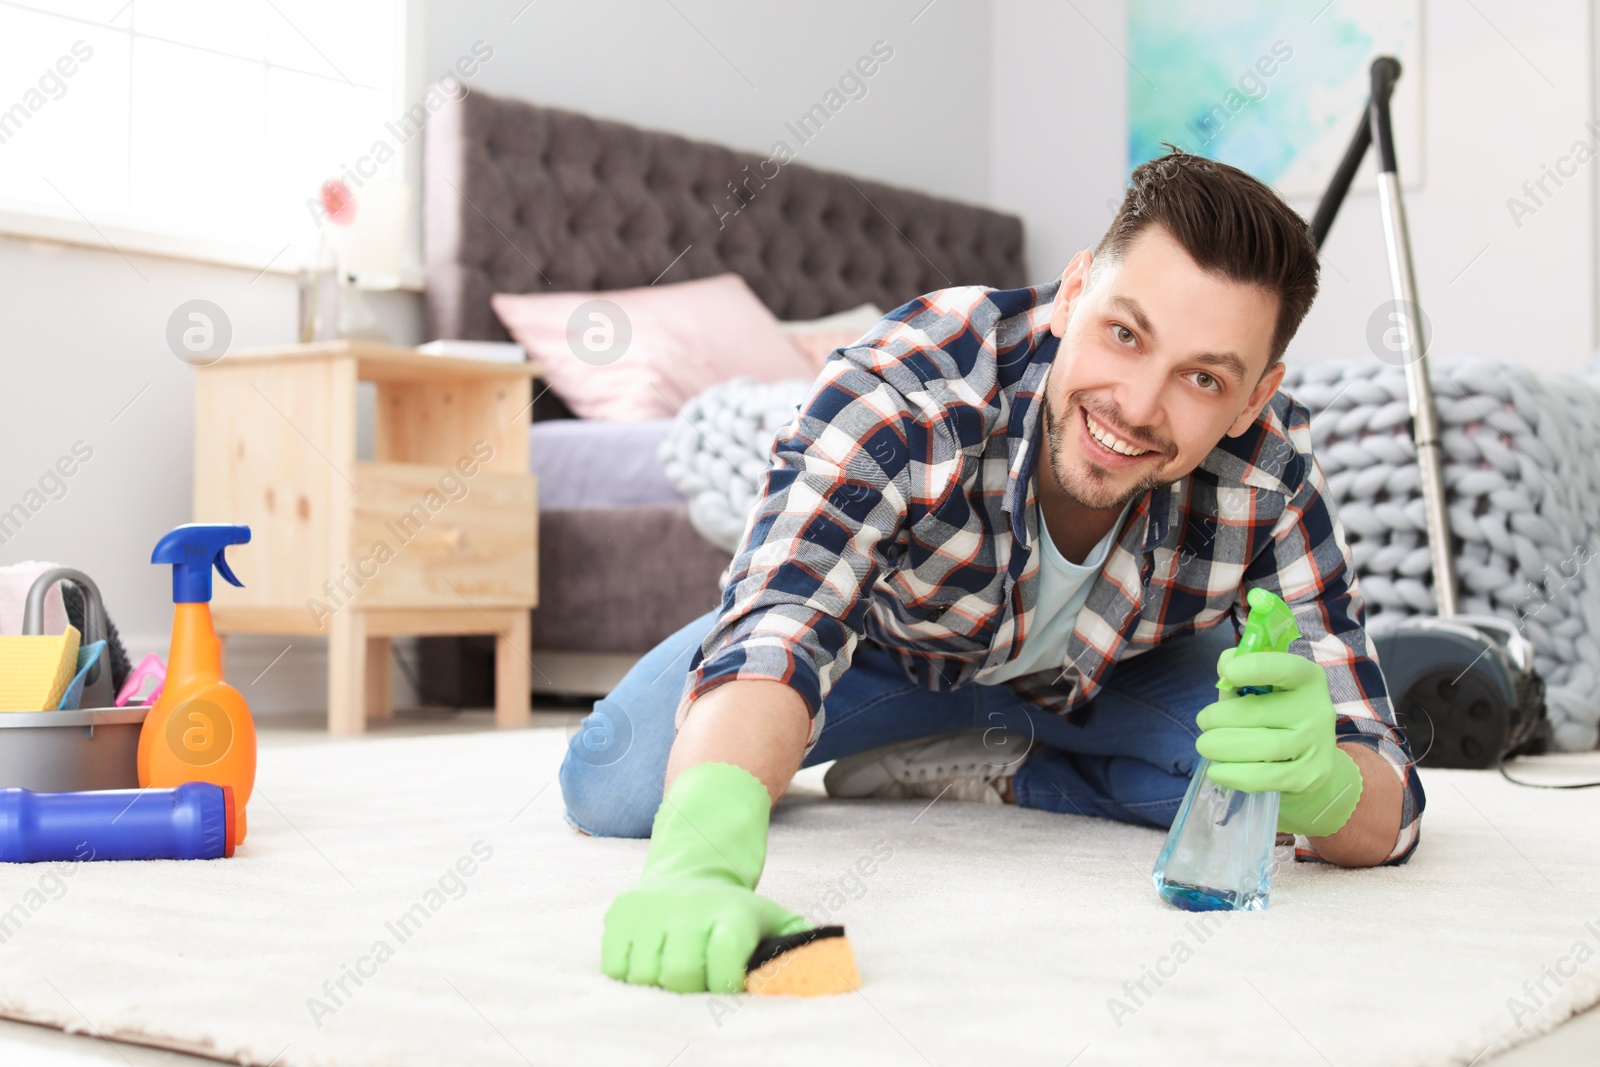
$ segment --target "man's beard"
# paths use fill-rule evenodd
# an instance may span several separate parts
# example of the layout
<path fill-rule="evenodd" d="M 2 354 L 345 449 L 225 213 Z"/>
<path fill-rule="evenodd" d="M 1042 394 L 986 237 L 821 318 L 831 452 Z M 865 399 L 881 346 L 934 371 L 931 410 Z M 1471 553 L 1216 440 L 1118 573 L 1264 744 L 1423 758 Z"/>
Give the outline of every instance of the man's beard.
<path fill-rule="evenodd" d="M 1046 431 L 1045 445 L 1056 487 L 1073 503 L 1091 510 L 1121 510 L 1127 503 L 1153 489 L 1168 485 L 1178 479 L 1162 477 L 1174 451 L 1152 433 L 1139 434 L 1145 441 L 1159 443 L 1160 447 L 1153 450 L 1162 453 L 1149 471 L 1133 487 L 1118 496 L 1109 481 L 1111 474 L 1089 461 L 1086 479 L 1075 478 L 1068 468 L 1059 450 L 1065 443 L 1063 431 L 1075 433 L 1078 426 L 1062 427 L 1047 394 L 1044 399 Z M 1074 419 L 1080 419 L 1079 410 L 1082 406 L 1080 394 L 1074 392 L 1067 401 Z"/>

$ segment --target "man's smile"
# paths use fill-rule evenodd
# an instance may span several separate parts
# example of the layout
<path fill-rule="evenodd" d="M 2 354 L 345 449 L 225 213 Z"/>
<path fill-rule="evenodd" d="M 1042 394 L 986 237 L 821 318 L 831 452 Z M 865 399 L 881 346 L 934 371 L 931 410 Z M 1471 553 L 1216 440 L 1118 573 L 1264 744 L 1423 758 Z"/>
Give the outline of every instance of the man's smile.
<path fill-rule="evenodd" d="M 1088 459 L 1100 466 L 1116 470 L 1126 470 L 1142 464 L 1146 458 L 1164 454 L 1157 450 L 1139 446 L 1118 435 L 1109 426 L 1093 417 L 1086 407 L 1079 404 L 1082 415 L 1080 422 L 1081 445 Z"/>
<path fill-rule="evenodd" d="M 1119 438 L 1107 427 L 1098 422 L 1084 409 L 1085 422 L 1089 433 L 1094 440 L 1109 449 L 1123 455 L 1134 457 L 1146 454 L 1151 450 L 1137 447 Z"/>

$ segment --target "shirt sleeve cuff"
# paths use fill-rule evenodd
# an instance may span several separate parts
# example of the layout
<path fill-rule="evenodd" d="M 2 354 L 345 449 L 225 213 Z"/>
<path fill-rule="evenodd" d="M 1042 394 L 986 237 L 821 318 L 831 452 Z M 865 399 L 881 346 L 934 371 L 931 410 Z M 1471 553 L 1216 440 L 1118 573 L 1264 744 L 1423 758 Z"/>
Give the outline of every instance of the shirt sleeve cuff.
<path fill-rule="evenodd" d="M 819 741 L 825 718 L 821 676 L 801 650 L 792 645 L 781 651 L 741 642 L 726 647 L 688 674 L 674 718 L 675 730 L 680 729 L 692 703 L 719 686 L 737 680 L 762 680 L 779 682 L 797 693 L 805 705 L 812 724 L 805 748 L 807 756 Z"/>
<path fill-rule="evenodd" d="M 1400 825 L 1396 840 L 1388 856 L 1378 866 L 1398 865 L 1407 862 L 1415 850 L 1420 839 L 1420 816 L 1423 805 L 1422 793 L 1415 766 L 1408 761 L 1404 764 L 1396 763 L 1394 755 L 1378 736 L 1356 733 L 1345 733 L 1336 738 L 1339 744 L 1352 743 L 1362 744 L 1380 756 L 1402 781 L 1402 807 Z M 1300 862 L 1328 862 L 1319 854 L 1305 835 L 1297 835 L 1295 841 L 1295 861 Z"/>

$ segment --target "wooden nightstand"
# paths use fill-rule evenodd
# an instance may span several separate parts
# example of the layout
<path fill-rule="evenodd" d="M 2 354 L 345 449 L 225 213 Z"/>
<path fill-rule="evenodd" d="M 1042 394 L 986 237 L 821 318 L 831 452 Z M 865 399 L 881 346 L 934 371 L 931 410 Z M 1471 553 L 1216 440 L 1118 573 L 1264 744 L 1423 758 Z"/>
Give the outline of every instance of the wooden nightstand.
<path fill-rule="evenodd" d="M 532 379 L 541 372 L 534 363 L 510 364 L 423 355 L 412 350 L 362 342 L 335 342 L 230 352 L 220 362 L 198 369 L 196 381 L 194 520 L 247 523 L 253 532 L 252 543 L 229 554 L 244 589 L 215 581 L 214 617 L 218 632 L 326 635 L 329 649 L 328 722 L 332 733 L 360 733 L 368 720 L 392 716 L 392 636 L 491 633 L 496 634 L 496 724 L 506 728 L 530 721 L 530 610 L 537 602 L 537 484 L 527 465 Z M 356 460 L 357 381 L 377 384 L 374 461 Z"/>

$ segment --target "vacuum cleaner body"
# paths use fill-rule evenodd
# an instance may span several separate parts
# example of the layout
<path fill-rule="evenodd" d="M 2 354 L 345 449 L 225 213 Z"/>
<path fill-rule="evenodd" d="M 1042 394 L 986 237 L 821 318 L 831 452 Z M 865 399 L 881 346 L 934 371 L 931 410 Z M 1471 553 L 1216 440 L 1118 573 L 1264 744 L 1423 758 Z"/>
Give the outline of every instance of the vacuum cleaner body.
<path fill-rule="evenodd" d="M 1548 747 L 1549 725 L 1545 714 L 1544 683 L 1533 667 L 1533 645 L 1510 623 L 1494 616 L 1457 615 L 1446 618 L 1417 617 L 1372 636 L 1395 714 L 1410 743 L 1413 759 L 1419 766 L 1488 769 L 1512 755 L 1541 753 Z"/>

